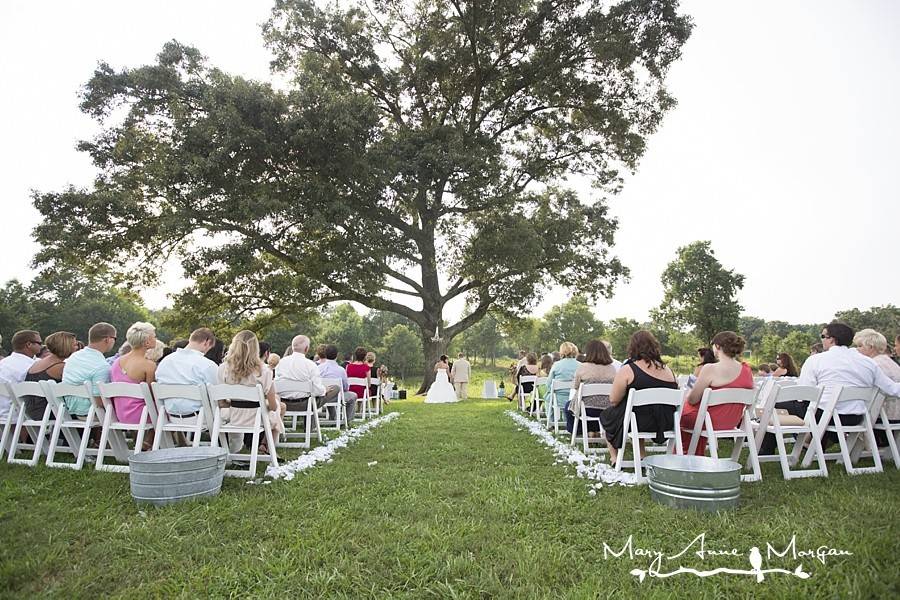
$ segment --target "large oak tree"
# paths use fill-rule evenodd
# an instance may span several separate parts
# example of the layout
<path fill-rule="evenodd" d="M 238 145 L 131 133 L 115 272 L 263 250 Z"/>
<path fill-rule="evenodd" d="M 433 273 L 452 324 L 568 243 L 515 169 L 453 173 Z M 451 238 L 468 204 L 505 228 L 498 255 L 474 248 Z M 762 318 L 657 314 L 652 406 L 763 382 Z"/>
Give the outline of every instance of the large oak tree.
<path fill-rule="evenodd" d="M 263 35 L 275 56 L 273 70 L 286 86 L 246 80 L 209 66 L 198 50 L 172 41 L 163 48 L 156 64 L 117 71 L 102 62 L 84 89 L 82 109 L 102 124 L 102 134 L 82 144 L 100 171 L 92 188 L 37 194 L 34 201 L 46 220 L 35 231 L 44 248 L 37 260 L 47 265 L 108 266 L 119 276 L 152 283 L 161 260 L 177 255 L 194 284 L 177 301 L 200 316 L 224 311 L 295 311 L 342 299 L 404 316 L 418 326 L 426 363 L 424 388 L 431 380 L 430 366 L 452 338 L 484 316 L 489 309 L 520 314 L 534 304 L 549 285 L 561 285 L 591 297 L 607 295 L 627 270 L 610 253 L 617 222 L 609 216 L 606 198 L 621 186 L 621 171 L 634 169 L 647 140 L 673 102 L 663 80 L 690 32 L 690 19 L 678 14 L 675 0 L 573 1 L 364 0 L 325 4 L 307 0 L 278 0 Z M 593 182 L 594 197 L 579 198 L 564 182 L 575 174 Z M 456 323 L 444 323 L 445 305 L 462 296 L 470 306 Z"/>

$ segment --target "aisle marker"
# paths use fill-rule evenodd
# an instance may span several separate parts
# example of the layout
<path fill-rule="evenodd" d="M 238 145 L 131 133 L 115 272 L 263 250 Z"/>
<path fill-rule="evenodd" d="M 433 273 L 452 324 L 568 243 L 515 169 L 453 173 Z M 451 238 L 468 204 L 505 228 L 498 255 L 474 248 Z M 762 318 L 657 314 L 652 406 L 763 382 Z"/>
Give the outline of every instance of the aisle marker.
<path fill-rule="evenodd" d="M 555 464 L 566 463 L 574 465 L 578 477 L 588 479 L 596 482 L 591 487 L 589 494 L 596 495 L 596 489 L 602 488 L 604 484 L 635 485 L 637 482 L 634 474 L 616 470 L 611 466 L 601 462 L 599 457 L 586 455 L 576 448 L 564 443 L 557 439 L 538 422 L 528 418 L 512 410 L 507 410 L 506 414 L 537 438 L 545 445 L 550 447 L 558 458 Z"/>
<path fill-rule="evenodd" d="M 317 447 L 288 463 L 275 467 L 271 466 L 267 468 L 266 475 L 275 479 L 293 480 L 295 474 L 306 470 L 322 462 L 328 462 L 332 460 L 332 455 L 339 449 L 345 447 L 365 434 L 372 429 L 390 421 L 400 416 L 400 412 L 392 412 L 380 417 L 370 420 L 351 430 L 343 433 L 338 437 L 321 446 Z"/>

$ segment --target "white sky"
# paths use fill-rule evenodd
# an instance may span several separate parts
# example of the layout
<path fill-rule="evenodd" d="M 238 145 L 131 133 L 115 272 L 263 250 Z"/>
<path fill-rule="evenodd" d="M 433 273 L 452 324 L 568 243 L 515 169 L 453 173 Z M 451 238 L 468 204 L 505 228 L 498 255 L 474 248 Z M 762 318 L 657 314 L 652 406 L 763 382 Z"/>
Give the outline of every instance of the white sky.
<path fill-rule="evenodd" d="M 669 88 L 680 104 L 665 117 L 637 171 L 611 206 L 621 223 L 615 251 L 632 270 L 632 282 L 618 287 L 614 299 L 596 306 L 601 320 L 624 315 L 642 319 L 661 299 L 659 276 L 680 245 L 709 238 L 721 262 L 747 276 L 739 298 L 748 314 L 793 322 L 826 322 L 837 310 L 900 302 L 897 231 L 900 221 L 900 1 L 719 2 L 683 1 L 682 9 L 694 17 L 696 27 L 669 79 Z M 40 216 L 30 205 L 29 189 L 58 190 L 67 184 L 88 185 L 94 176 L 89 160 L 74 150 L 75 143 L 96 133 L 96 124 L 78 111 L 76 94 L 100 59 L 119 67 L 151 63 L 165 41 L 174 38 L 197 47 L 225 72 L 267 79 L 269 56 L 262 43 L 259 26 L 269 15 L 271 1 L 195 0 L 157 2 L 4 0 L 0 5 L 0 203 L 3 225 L 0 246 L 0 283 L 14 277 L 30 280 L 29 260 L 36 248 L 29 235 Z M 155 308 L 165 303 L 165 292 L 180 288 L 176 270 L 163 289 L 146 291 L 145 300 Z M 536 312 L 565 300 L 565 293 L 554 289 Z"/>

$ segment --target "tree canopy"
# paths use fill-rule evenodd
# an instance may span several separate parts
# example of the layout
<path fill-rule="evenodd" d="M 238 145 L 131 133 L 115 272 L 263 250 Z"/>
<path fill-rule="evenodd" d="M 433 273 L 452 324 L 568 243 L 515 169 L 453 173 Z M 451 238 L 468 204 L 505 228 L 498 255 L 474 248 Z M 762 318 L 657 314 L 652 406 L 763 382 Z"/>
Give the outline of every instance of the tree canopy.
<path fill-rule="evenodd" d="M 286 90 L 231 75 L 209 65 L 197 49 L 175 42 L 166 43 L 155 64 L 118 70 L 102 62 L 84 88 L 81 108 L 104 128 L 96 138 L 79 144 L 100 170 L 93 187 L 35 194 L 34 203 L 45 219 L 35 232 L 43 248 L 36 260 L 49 267 L 110 265 L 119 280 L 154 283 L 164 259 L 177 256 L 194 285 L 180 296 L 179 303 L 201 313 L 250 315 L 267 309 L 275 316 L 342 299 L 404 316 L 417 325 L 427 364 L 457 335 L 492 309 L 516 313 L 531 308 L 548 285 L 558 284 L 592 297 L 607 296 L 628 270 L 610 252 L 617 221 L 608 214 L 607 196 L 620 188 L 622 170 L 634 170 L 649 136 L 674 102 L 664 87 L 664 77 L 690 33 L 690 18 L 678 14 L 676 0 L 626 0 L 608 5 L 578 1 L 352 1 L 323 6 L 312 0 L 278 0 L 263 35 L 276 57 L 272 69 L 291 83 Z M 472 308 L 458 323 L 444 323 L 444 306 L 463 295 Z M 596 194 L 582 199 L 564 184 L 575 173 L 592 181 Z"/>
<path fill-rule="evenodd" d="M 725 330 L 737 331 L 740 324 L 739 318 L 741 307 L 736 298 L 737 291 L 743 287 L 744 276 L 724 267 L 716 257 L 709 241 L 698 241 L 677 249 L 676 259 L 669 263 L 661 278 L 664 289 L 664 297 L 660 307 L 653 312 L 654 318 L 675 327 L 690 325 L 700 339 L 707 343 L 717 332 Z"/>

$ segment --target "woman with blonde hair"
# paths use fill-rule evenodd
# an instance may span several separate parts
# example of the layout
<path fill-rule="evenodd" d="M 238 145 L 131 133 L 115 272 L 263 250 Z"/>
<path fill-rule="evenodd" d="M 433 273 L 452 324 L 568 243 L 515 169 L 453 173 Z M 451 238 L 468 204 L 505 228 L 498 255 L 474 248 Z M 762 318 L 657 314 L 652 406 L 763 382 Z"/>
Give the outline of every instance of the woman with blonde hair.
<path fill-rule="evenodd" d="M 49 352 L 47 356 L 35 362 L 27 371 L 24 381 L 36 382 L 41 381 L 61 381 L 64 362 L 68 357 L 76 351 L 76 338 L 74 333 L 59 331 L 51 334 L 45 338 L 44 343 Z M 35 396 L 28 396 L 24 399 L 27 418 L 38 420 L 42 419 L 47 405 L 46 398 Z"/>
<path fill-rule="evenodd" d="M 138 384 L 144 382 L 150 384 L 155 381 L 156 362 L 147 356 L 156 350 L 157 345 L 156 330 L 152 324 L 144 322 L 136 322 L 126 331 L 126 342 L 131 347 L 129 351 L 115 359 L 110 368 L 110 382 Z M 136 397 L 119 396 L 112 399 L 116 417 L 121 423 L 138 424 L 145 406 L 145 399 Z M 144 451 L 152 448 L 154 431 L 150 430 L 144 440 Z"/>
<path fill-rule="evenodd" d="M 856 333 L 852 341 L 860 353 L 872 359 L 890 380 L 900 382 L 900 365 L 894 362 L 887 353 L 888 349 L 887 338 L 882 334 L 873 329 L 867 328 Z M 900 419 L 900 400 L 888 397 L 884 403 L 884 409 L 889 421 L 893 423 Z M 875 435 L 879 446 L 887 445 L 887 439 L 884 431 L 878 430 Z"/>
<path fill-rule="evenodd" d="M 218 383 L 252 386 L 261 385 L 267 404 L 269 421 L 275 438 L 284 432 L 283 417 L 286 407 L 284 403 L 280 402 L 274 388 L 274 378 L 272 370 L 265 365 L 260 358 L 259 340 L 253 332 L 244 330 L 237 333 L 233 338 L 223 362 L 218 368 Z M 222 418 L 234 425 L 243 426 L 254 426 L 259 404 L 248 401 L 235 400 L 230 403 L 226 401 L 220 402 Z M 261 441 L 259 448 L 259 452 L 268 453 L 270 449 L 266 445 L 266 441 Z"/>
<path fill-rule="evenodd" d="M 549 412 L 551 406 L 551 402 L 555 402 L 558 409 L 557 415 L 564 415 L 565 406 L 569 399 L 569 390 L 557 390 L 554 398 L 553 385 L 555 381 L 574 381 L 576 371 L 581 364 L 575 359 L 579 353 L 577 346 L 573 343 L 566 341 L 561 344 L 559 348 L 560 359 L 554 362 L 548 374 L 546 399 L 544 404 Z"/>

